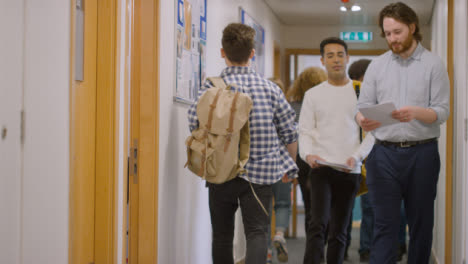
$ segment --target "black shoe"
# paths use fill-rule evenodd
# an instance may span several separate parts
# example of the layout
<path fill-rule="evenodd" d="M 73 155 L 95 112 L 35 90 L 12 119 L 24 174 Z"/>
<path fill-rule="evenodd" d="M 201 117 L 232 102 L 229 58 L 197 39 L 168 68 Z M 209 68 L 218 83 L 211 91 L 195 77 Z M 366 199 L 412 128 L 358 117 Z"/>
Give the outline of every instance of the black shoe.
<path fill-rule="evenodd" d="M 361 253 L 360 254 L 360 262 L 367 263 L 369 262 L 370 258 L 370 253 L 369 251 L 365 251 Z"/>

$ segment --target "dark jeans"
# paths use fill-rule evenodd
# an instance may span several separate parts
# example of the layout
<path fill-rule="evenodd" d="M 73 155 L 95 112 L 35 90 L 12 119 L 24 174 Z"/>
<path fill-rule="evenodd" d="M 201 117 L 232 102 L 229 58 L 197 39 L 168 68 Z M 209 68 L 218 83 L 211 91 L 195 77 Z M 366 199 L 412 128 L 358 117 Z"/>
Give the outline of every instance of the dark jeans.
<path fill-rule="evenodd" d="M 328 167 L 321 167 L 317 169 L 311 169 L 309 174 L 310 186 L 310 210 L 309 223 L 307 226 L 307 239 L 304 260 L 304 264 L 315 264 L 320 263 L 320 259 L 324 246 L 324 239 L 326 226 L 329 225 L 328 237 L 327 260 L 327 264 L 338 264 L 343 262 L 344 255 L 346 244 L 347 229 L 352 209 L 352 205 L 359 187 L 361 177 L 360 174 L 351 174 L 335 170 Z"/>
<path fill-rule="evenodd" d="M 408 264 L 421 264 L 428 263 L 431 251 L 433 226 L 434 222 L 434 201 L 436 197 L 437 184 L 440 167 L 440 162 L 437 141 L 406 148 L 375 144 L 367 159 L 366 166 L 369 177 L 367 177 L 367 184 L 369 188 L 369 197 L 375 216 L 373 244 L 370 263 L 377 264 L 395 263 L 398 242 L 398 233 L 401 219 L 401 200 L 403 199 L 408 223 L 410 240 L 408 254 Z"/>
<path fill-rule="evenodd" d="M 310 206 L 310 182 L 308 176 L 309 176 L 309 172 L 312 168 L 304 161 L 303 161 L 299 155 L 297 155 L 296 162 L 297 165 L 299 169 L 298 176 L 298 181 L 301 191 L 304 204 L 305 216 L 305 220 L 304 222 L 305 226 L 305 230 L 307 230 L 307 226 L 310 218 L 310 212 L 309 214 Z M 306 235 L 307 237 L 307 233 L 306 231 Z"/>
<path fill-rule="evenodd" d="M 240 205 L 247 243 L 246 264 L 265 263 L 267 256 L 267 231 L 270 218 L 265 213 L 259 203 L 256 199 L 247 181 L 239 177 L 222 184 L 208 184 L 209 190 L 209 203 L 213 233 L 212 246 L 212 252 L 213 264 L 234 264 L 233 251 L 234 226 L 235 220 L 235 213 L 239 205 Z M 266 210 L 270 207 L 272 196 L 272 192 L 271 185 L 260 185 L 251 183 L 255 192 Z"/>

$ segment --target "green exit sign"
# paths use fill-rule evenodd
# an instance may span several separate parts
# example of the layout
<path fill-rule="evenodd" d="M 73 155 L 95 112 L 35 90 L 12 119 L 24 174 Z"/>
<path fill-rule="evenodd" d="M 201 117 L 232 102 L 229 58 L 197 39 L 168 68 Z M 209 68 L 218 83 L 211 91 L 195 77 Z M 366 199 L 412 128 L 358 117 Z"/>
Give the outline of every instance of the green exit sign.
<path fill-rule="evenodd" d="M 340 32 L 340 38 L 345 41 L 350 42 L 369 42 L 373 40 L 373 36 L 372 32 L 364 32 L 360 31 L 356 32 L 350 31 L 352 32 Z"/>

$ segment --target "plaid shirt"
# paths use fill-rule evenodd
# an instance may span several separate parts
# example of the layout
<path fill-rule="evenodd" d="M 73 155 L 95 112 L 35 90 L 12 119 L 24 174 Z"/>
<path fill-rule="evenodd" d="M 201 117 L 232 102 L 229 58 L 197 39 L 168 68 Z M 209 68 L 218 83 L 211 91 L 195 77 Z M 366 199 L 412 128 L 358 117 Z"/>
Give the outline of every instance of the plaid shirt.
<path fill-rule="evenodd" d="M 297 141 L 297 126 L 295 122 L 295 113 L 285 98 L 280 88 L 273 83 L 263 78 L 250 67 L 236 67 L 238 66 L 224 69 L 221 76 L 227 84 L 236 84 L 232 89 L 249 95 L 253 102 L 253 107 L 249 117 L 250 125 L 250 157 L 245 167 L 246 173 L 238 176 L 248 181 L 257 184 L 272 184 L 278 181 L 287 172 L 289 178 L 297 178 L 298 168 L 286 149 L 285 145 L 293 143 Z M 190 108 L 188 112 L 189 125 L 190 131 L 197 129 L 199 125 L 198 119 L 196 113 L 197 100 Z M 206 89 L 213 87 L 212 82 L 206 81 L 198 93 L 198 99 Z"/>

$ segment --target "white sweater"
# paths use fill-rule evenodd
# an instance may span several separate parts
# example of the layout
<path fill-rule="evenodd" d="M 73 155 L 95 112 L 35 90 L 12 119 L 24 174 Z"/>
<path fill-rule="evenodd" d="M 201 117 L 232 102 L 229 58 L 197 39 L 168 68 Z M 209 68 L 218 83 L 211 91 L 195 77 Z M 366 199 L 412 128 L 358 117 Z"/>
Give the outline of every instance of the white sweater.
<path fill-rule="evenodd" d="M 365 137 L 362 143 L 360 143 L 360 132 L 359 127 L 355 121 L 354 116 L 357 103 L 357 98 L 351 80 L 345 86 L 334 86 L 326 81 L 308 90 L 305 94 L 300 115 L 299 124 L 299 135 L 300 155 L 303 160 L 306 160 L 307 155 L 317 155 L 329 162 L 345 164 L 348 158 L 353 157 L 357 162 L 355 169 L 350 173 L 361 173 L 361 161 L 367 157 L 373 146 L 375 139 L 370 133 Z"/>

